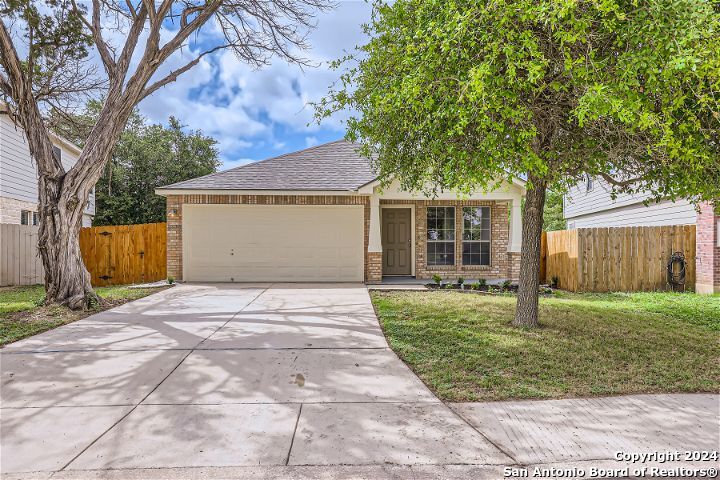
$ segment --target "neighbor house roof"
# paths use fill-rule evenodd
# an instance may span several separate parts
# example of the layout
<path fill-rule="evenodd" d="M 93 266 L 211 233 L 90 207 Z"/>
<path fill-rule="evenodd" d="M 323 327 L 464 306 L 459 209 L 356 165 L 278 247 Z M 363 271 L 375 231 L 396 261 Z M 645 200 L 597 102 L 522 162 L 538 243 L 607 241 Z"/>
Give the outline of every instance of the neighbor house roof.
<path fill-rule="evenodd" d="M 303 150 L 286 154 L 197 178 L 161 187 L 159 190 L 306 190 L 331 191 L 353 191 L 377 178 L 368 160 L 357 152 L 357 145 L 344 140 L 339 140 Z"/>

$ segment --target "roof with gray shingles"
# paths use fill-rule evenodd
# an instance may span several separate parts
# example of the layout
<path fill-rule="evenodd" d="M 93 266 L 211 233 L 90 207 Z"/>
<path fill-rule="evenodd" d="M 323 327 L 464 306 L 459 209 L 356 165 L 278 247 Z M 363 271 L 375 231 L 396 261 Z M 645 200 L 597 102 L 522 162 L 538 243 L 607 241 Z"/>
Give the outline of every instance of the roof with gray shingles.
<path fill-rule="evenodd" d="M 361 156 L 357 151 L 357 146 L 345 140 L 340 140 L 252 163 L 224 171 L 169 185 L 161 188 L 167 189 L 268 190 L 311 190 L 334 191 L 352 191 L 374 180 L 376 176 L 373 172 L 367 158 Z"/>

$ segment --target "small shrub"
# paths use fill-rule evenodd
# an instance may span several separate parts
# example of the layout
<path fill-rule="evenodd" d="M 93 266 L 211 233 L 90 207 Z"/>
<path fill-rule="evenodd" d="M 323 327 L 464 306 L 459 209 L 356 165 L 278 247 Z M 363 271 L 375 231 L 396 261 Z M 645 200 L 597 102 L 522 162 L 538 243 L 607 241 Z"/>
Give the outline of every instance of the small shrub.
<path fill-rule="evenodd" d="M 167 279 L 168 284 L 172 285 L 175 282 L 174 277 L 170 276 Z"/>
<path fill-rule="evenodd" d="M 553 288 L 557 288 L 559 284 L 559 277 L 557 276 L 553 276 L 551 279 L 551 281 L 550 286 Z"/>
<path fill-rule="evenodd" d="M 463 285 L 464 283 L 464 278 L 462 277 L 458 277 L 457 282 L 458 285 Z"/>
<path fill-rule="evenodd" d="M 506 291 L 511 289 L 510 288 L 512 283 L 511 280 L 505 280 L 502 284 L 502 290 Z"/>
<path fill-rule="evenodd" d="M 487 286 L 487 279 L 483 278 L 479 278 L 481 279 L 478 279 L 477 284 L 478 286 L 483 287 Z"/>
<path fill-rule="evenodd" d="M 435 284 L 439 286 L 440 285 L 442 281 L 442 277 L 440 275 L 436 274 L 435 273 L 432 277 L 432 279 L 435 283 Z"/>

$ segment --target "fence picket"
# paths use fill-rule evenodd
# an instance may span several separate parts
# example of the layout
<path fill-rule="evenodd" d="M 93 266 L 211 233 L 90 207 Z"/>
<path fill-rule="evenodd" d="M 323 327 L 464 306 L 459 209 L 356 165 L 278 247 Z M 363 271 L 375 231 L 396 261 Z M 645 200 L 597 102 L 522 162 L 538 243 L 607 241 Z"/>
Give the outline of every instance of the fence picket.
<path fill-rule="evenodd" d="M 687 261 L 686 280 L 686 289 L 693 290 L 695 286 L 696 229 L 694 225 L 679 226 L 590 228 L 548 232 L 544 244 L 546 251 L 543 257 L 547 281 L 558 276 L 560 288 L 575 291 L 647 291 L 668 289 L 666 274 L 666 266 L 672 253 L 682 251 Z"/>
<path fill-rule="evenodd" d="M 162 223 L 82 228 L 81 241 L 81 249 L 86 266 L 92 276 L 94 285 L 112 285 L 158 281 L 166 278 L 166 224 Z"/>

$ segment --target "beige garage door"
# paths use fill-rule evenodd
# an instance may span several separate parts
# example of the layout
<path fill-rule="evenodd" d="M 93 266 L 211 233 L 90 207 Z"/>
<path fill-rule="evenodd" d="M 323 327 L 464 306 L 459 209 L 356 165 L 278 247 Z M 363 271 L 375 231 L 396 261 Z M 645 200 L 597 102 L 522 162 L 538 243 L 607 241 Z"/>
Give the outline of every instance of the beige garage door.
<path fill-rule="evenodd" d="M 285 281 L 363 281 L 363 249 L 364 223 L 362 206 L 286 206 L 264 205 L 183 205 L 183 254 L 184 278 L 189 281 L 245 282 L 264 281 L 280 282 Z"/>

